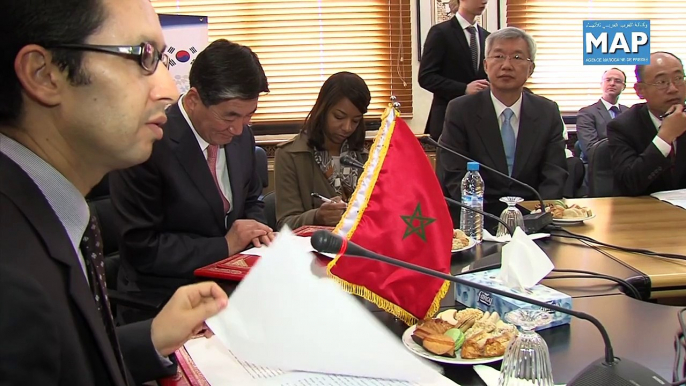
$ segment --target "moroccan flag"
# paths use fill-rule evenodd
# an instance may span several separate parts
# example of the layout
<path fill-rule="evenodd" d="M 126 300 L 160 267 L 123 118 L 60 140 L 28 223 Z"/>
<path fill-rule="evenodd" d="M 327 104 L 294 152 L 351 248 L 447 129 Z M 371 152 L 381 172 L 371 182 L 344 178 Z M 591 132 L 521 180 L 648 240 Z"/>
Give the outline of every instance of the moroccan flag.
<path fill-rule="evenodd" d="M 451 256 L 452 232 L 452 221 L 438 181 L 428 158 L 418 140 L 393 107 L 389 106 L 383 115 L 381 127 L 370 150 L 370 155 L 343 217 L 334 232 L 365 248 L 380 254 L 449 274 Z M 365 298 L 408 324 L 413 324 L 419 319 L 433 316 L 439 308 L 440 301 L 446 294 L 449 288 L 449 282 L 402 268 L 371 260 L 339 255 L 328 264 L 328 274 L 341 284 L 346 291 Z"/>

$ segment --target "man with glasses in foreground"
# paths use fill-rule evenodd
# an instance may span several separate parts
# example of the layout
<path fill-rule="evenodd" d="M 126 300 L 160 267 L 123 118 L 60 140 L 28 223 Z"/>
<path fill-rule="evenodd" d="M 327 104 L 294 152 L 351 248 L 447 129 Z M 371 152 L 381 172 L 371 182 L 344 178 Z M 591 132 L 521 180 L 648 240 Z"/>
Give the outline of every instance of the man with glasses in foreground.
<path fill-rule="evenodd" d="M 660 191 L 686 188 L 686 113 L 683 108 L 686 97 L 686 84 L 684 80 L 684 68 L 680 59 L 671 53 L 665 52 L 656 52 L 651 54 L 649 65 L 637 65 L 635 71 L 637 81 L 634 86 L 637 95 L 647 102 L 635 105 L 607 125 L 609 145 L 611 152 L 615 186 L 615 191 L 620 194 L 633 196 L 646 195 Z"/>
<path fill-rule="evenodd" d="M 602 96 L 596 103 L 582 108 L 578 111 L 576 124 L 576 128 L 579 144 L 581 151 L 580 155 L 583 161 L 587 163 L 587 156 L 590 149 L 594 144 L 607 137 L 607 133 L 606 126 L 608 122 L 629 109 L 629 107 L 618 103 L 619 98 L 626 86 L 626 76 L 624 72 L 617 68 L 611 68 L 603 73 L 601 84 L 602 92 Z"/>
<path fill-rule="evenodd" d="M 194 270 L 226 258 L 245 249 L 249 245 L 268 245 L 275 236 L 273 230 L 264 223 L 263 203 L 259 198 L 263 190 L 254 155 L 255 140 L 249 124 L 257 108 L 259 95 L 268 91 L 267 79 L 256 55 L 247 47 L 221 39 L 213 42 L 196 57 L 189 74 L 190 90 L 168 109 L 164 138 L 153 145 L 151 158 L 142 164 L 112 173 L 110 177 L 110 190 L 119 232 L 121 260 L 117 289 L 129 293 L 156 294 L 163 297 L 170 296 L 179 286 L 194 282 Z M 155 313 L 118 307 L 119 320 L 126 323 L 150 317 Z"/>
<path fill-rule="evenodd" d="M 518 28 L 507 27 L 489 35 L 486 41 L 486 57 L 484 65 L 490 81 L 490 89 L 457 98 L 449 103 L 440 142 L 473 159 L 534 187 L 544 199 L 561 199 L 567 177 L 562 122 L 557 104 L 543 97 L 523 91 L 524 84 L 533 72 L 536 48 L 532 37 Z M 487 170 L 479 169 L 485 183 L 485 209 L 497 215 L 505 207 L 497 202 L 504 196 L 517 196 L 527 199 L 536 199 L 531 192 Z M 437 173 L 445 194 L 459 201 L 461 194 L 461 181 L 466 173 L 466 160 L 440 149 L 437 155 Z"/>
<path fill-rule="evenodd" d="M 163 109 L 177 98 L 177 91 L 165 65 L 164 40 L 157 16 L 148 0 L 0 0 L 0 5 L 8 18 L 0 27 L 0 80 L 0 258 L 0 382 L 4 385 L 132 385 L 176 373 L 176 367 L 167 357 L 201 329 L 205 320 L 226 306 L 229 299 L 215 283 L 201 283 L 178 289 L 155 319 L 118 328 L 113 321 L 105 287 L 102 248 L 97 219 L 91 215 L 84 197 L 109 171 L 143 162 L 149 157 L 154 142 L 163 136 L 161 126 L 167 121 Z"/>

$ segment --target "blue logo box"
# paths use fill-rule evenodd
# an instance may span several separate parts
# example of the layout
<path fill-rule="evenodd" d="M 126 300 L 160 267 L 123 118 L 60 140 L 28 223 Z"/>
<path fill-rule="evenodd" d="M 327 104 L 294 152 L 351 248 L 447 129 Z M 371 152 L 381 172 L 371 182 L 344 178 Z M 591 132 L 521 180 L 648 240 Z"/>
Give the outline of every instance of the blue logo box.
<path fill-rule="evenodd" d="M 556 305 L 566 309 L 572 309 L 572 298 L 568 295 L 543 285 L 538 284 L 525 292 L 513 290 L 502 284 L 497 278 L 500 269 L 489 270 L 460 275 L 461 279 L 495 288 L 504 291 L 547 303 Z M 465 306 L 491 312 L 497 312 L 503 320 L 505 314 L 511 311 L 522 308 L 539 308 L 527 303 L 493 294 L 489 292 L 485 292 L 469 286 L 455 283 L 455 300 Z M 537 328 L 539 330 L 570 323 L 572 316 L 562 313 L 548 310 L 553 317 L 551 323 Z"/>
<path fill-rule="evenodd" d="M 646 65 L 650 63 L 650 20 L 583 20 L 583 65 Z"/>

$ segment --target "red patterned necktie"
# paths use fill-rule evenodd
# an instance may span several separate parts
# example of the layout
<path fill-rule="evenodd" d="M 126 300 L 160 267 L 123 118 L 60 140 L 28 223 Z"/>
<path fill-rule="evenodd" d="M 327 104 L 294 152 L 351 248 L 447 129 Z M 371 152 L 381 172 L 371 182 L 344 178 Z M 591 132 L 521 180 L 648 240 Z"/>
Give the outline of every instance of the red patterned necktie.
<path fill-rule="evenodd" d="M 105 272 L 102 241 L 96 216 L 91 215 L 88 225 L 83 235 L 80 245 L 80 249 L 84 259 L 89 280 L 90 288 L 107 334 L 114 352 L 125 383 L 127 382 L 124 366 L 123 356 L 121 350 L 116 334 L 115 325 L 111 311 L 106 288 Z"/>
<path fill-rule="evenodd" d="M 224 213 L 227 214 L 230 208 L 230 204 L 222 192 L 220 186 L 216 170 L 217 161 L 219 146 L 217 145 L 209 145 L 207 148 L 207 160 L 210 171 L 214 181 L 217 188 L 223 204 Z"/>

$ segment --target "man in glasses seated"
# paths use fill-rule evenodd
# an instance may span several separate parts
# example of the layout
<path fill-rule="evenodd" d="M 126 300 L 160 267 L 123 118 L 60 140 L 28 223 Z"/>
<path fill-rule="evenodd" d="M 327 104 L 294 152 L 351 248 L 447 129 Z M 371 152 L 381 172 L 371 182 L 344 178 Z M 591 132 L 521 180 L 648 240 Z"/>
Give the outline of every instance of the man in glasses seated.
<path fill-rule="evenodd" d="M 221 39 L 213 42 L 196 57 L 189 74 L 190 90 L 168 109 L 163 139 L 153 145 L 151 158 L 142 164 L 110 174 L 110 190 L 119 232 L 121 260 L 117 288 L 124 292 L 169 296 L 180 286 L 194 281 L 194 270 L 226 258 L 245 249 L 249 245 L 269 244 L 275 235 L 266 224 L 260 197 L 262 186 L 256 166 L 254 152 L 255 140 L 249 124 L 257 108 L 259 95 L 268 91 L 267 79 L 257 56 L 247 47 Z M 153 316 L 149 312 L 118 307 L 120 321 L 126 323 Z"/>
<path fill-rule="evenodd" d="M 646 102 L 635 105 L 607 124 L 608 142 L 612 157 L 615 190 L 618 194 L 631 196 L 646 195 L 660 191 L 686 188 L 686 113 L 683 108 L 686 97 L 686 84 L 684 80 L 684 68 L 680 59 L 669 52 L 654 52 L 651 56 L 649 65 L 636 65 L 635 72 L 637 81 L 634 86 L 637 95 Z"/>
<path fill-rule="evenodd" d="M 611 68 L 603 73 L 601 82 L 602 92 L 601 98 L 594 104 L 581 108 L 578 112 L 576 124 L 576 130 L 581 151 L 580 155 L 583 161 L 587 162 L 587 156 L 590 149 L 593 145 L 602 139 L 607 137 L 607 133 L 606 126 L 608 122 L 630 108 L 618 102 L 620 96 L 626 86 L 626 76 L 624 72 L 617 68 Z"/>
<path fill-rule="evenodd" d="M 543 97 L 523 91 L 524 84 L 533 72 L 536 47 L 533 39 L 522 30 L 512 27 L 508 27 L 490 34 L 486 40 L 486 58 L 484 64 L 490 82 L 490 88 L 472 95 L 462 96 L 451 101 L 447 109 L 444 128 L 439 142 L 481 163 L 528 184 L 538 190 L 544 199 L 555 199 L 562 198 L 567 175 L 563 134 L 563 124 L 557 104 Z M 484 209 L 497 215 L 505 207 L 498 202 L 502 196 L 517 196 L 528 200 L 535 199 L 533 193 L 510 181 L 484 169 L 479 169 L 485 184 Z M 456 200 L 461 199 L 461 181 L 466 173 L 466 160 L 439 148 L 437 155 L 437 173 L 445 194 Z"/>
<path fill-rule="evenodd" d="M 214 283 L 202 283 L 180 288 L 155 319 L 115 328 L 106 291 L 102 245 L 97 218 L 91 214 L 84 197 L 109 171 L 143 162 L 149 157 L 154 142 L 163 136 L 164 108 L 178 97 L 174 83 L 166 67 L 165 44 L 158 18 L 148 0 L 0 0 L 0 5 L 8 18 L 1 26 L 0 48 L 0 204 L 0 383 L 4 385 L 133 385 L 176 373 L 176 367 L 167 357 L 202 328 L 203 322 L 226 305 L 228 296 Z"/>

